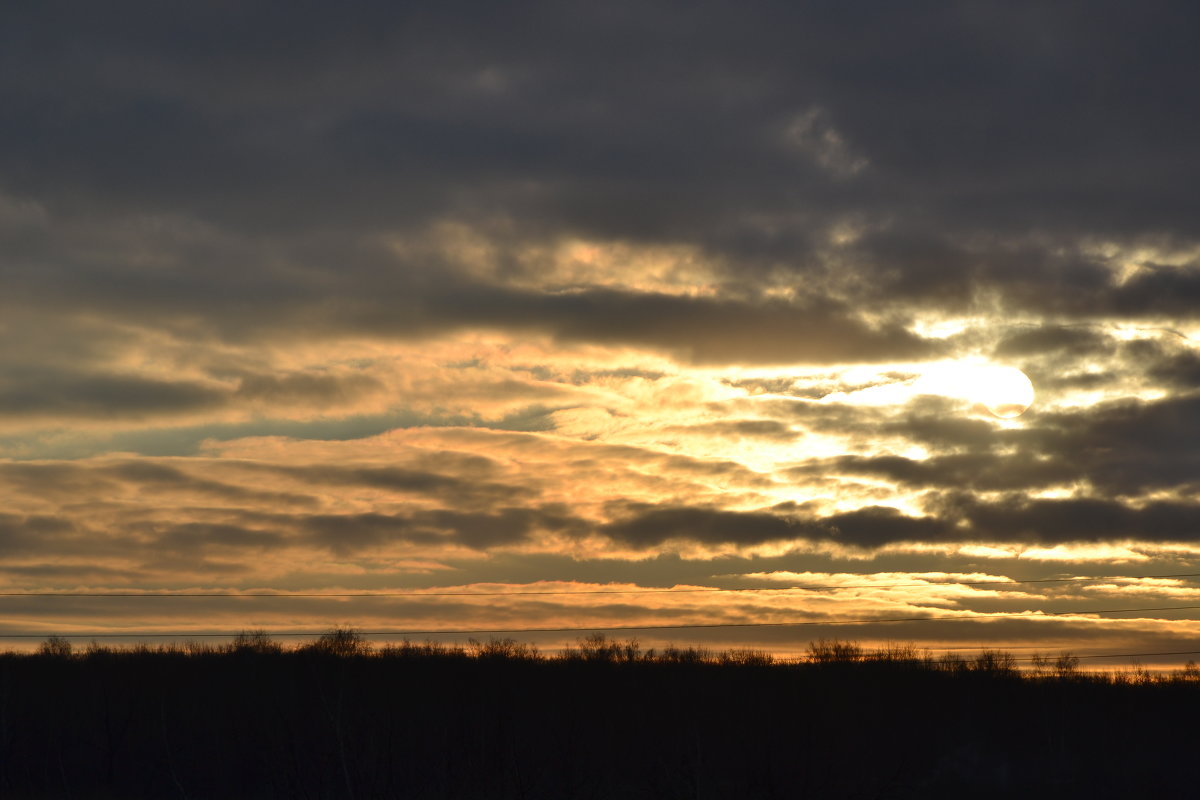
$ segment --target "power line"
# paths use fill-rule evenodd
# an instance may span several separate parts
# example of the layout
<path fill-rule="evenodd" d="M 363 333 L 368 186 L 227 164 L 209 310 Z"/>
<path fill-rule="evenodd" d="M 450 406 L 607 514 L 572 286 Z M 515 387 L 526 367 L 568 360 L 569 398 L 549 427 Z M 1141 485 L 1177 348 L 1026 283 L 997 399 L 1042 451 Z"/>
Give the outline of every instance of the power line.
<path fill-rule="evenodd" d="M 1200 649 L 1191 651 L 1167 651 L 1100 654 L 1076 654 L 1067 652 L 1061 654 L 1073 659 L 1126 658 L 1189 655 L 1200 655 Z M 996 647 L 957 647 L 935 648 L 931 651 L 945 653 L 943 657 L 969 653 L 985 654 L 998 651 L 1006 655 L 1015 648 L 1008 646 Z M 1006 660 L 1018 662 L 1034 662 L 1040 659 L 1047 662 L 1052 666 L 1054 661 L 1062 656 L 1044 655 L 1010 657 Z M 874 660 L 870 651 L 865 651 L 857 660 L 863 662 L 870 662 Z M 784 663 L 804 663 L 808 657 L 802 656 Z M 930 652 L 929 648 L 914 648 L 921 652 Z M 1026 648 L 1049 649 L 1042 646 L 1030 646 Z"/>
<path fill-rule="evenodd" d="M 957 617 L 927 617 L 860 618 L 837 620 L 813 620 L 778 622 L 756 622 L 682 623 L 676 624 L 569 627 L 468 629 L 424 629 L 357 632 L 362 636 L 463 635 L 470 634 L 533 633 L 554 633 L 602 631 L 696 629 L 766 627 L 790 627 L 855 624 L 912 622 L 959 622 L 1001 617 L 1026 620 L 1078 615 L 1200 609 L 1200 605 L 1177 606 L 1032 612 L 989 612 Z M 116 633 L 98 633 L 14 634 L 0 634 L 0 638 L 47 638 L 52 635 L 67 638 L 82 638 L 217 637 L 233 637 L 239 634 L 226 632 L 138 632 Z M 265 631 L 269 636 L 323 636 L 328 631 Z"/>
<path fill-rule="evenodd" d="M 1071 658 L 1085 659 L 1106 658 L 1119 658 L 1149 656 L 1200 655 L 1200 650 L 1194 650 L 1192 651 L 1175 651 L 1153 652 L 1126 653 L 1112 654 L 1088 654 L 1076 656 L 1072 655 Z M 1032 656 L 1023 658 L 1015 659 L 1020 661 L 1033 660 Z"/>
<path fill-rule="evenodd" d="M 974 586 L 1015 585 L 1045 583 L 1086 583 L 1116 580 L 1137 580 L 1200 577 L 1200 573 L 1180 573 L 1176 574 L 1129 576 L 1104 576 L 1061 578 L 1047 578 L 994 581 L 961 581 L 879 584 L 805 585 L 732 589 L 715 588 L 675 589 L 587 590 L 514 591 L 498 592 L 430 592 L 418 590 L 334 593 L 318 593 L 160 592 L 0 592 L 0 597 L 79 597 L 98 598 L 109 597 L 130 598 L 151 597 L 156 598 L 173 597 L 190 598 L 213 597 L 244 598 L 338 598 L 361 597 L 474 597 L 608 595 L 783 592 L 788 591 L 829 591 L 864 588 L 924 588 L 944 586 Z"/>

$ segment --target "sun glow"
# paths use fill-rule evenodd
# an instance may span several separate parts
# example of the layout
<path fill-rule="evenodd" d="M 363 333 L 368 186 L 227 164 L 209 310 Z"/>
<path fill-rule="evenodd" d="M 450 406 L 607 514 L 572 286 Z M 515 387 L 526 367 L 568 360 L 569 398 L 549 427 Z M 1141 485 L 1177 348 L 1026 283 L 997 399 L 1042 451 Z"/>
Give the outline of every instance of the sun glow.
<path fill-rule="evenodd" d="M 971 377 L 971 397 L 986 407 L 994 416 L 1005 419 L 1015 418 L 1025 412 L 1033 403 L 1035 394 L 1032 382 L 1022 371 L 1014 367 L 993 366 L 975 368 Z"/>
<path fill-rule="evenodd" d="M 917 385 L 918 390 L 960 398 L 980 405 L 993 415 L 1002 419 L 1010 419 L 1020 416 L 1033 404 L 1035 397 L 1033 384 L 1025 373 L 1015 367 L 981 363 L 958 363 L 941 365 L 937 370 L 925 374 Z"/>

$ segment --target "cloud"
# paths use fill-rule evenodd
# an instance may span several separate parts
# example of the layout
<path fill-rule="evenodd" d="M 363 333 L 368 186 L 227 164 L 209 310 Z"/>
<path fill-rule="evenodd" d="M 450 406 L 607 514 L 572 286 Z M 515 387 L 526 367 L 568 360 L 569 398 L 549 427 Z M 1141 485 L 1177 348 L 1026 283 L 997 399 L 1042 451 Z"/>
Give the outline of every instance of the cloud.
<path fill-rule="evenodd" d="M 24 516 L 6 513 L 0 516 L 0 550 L 11 556 L 21 555 L 42 547 L 45 541 L 56 539 L 60 541 L 70 537 L 75 531 L 75 527 L 65 520 L 51 516 L 39 515 Z"/>
<path fill-rule="evenodd" d="M 344 486 L 375 489 L 393 493 L 414 494 L 439 497 L 443 502 L 451 503 L 461 508 L 470 508 L 480 504 L 490 505 L 500 501 L 513 501 L 537 496 L 537 490 L 530 487 L 482 480 L 477 476 L 464 477 L 450 476 L 441 473 L 382 466 L 310 466 L 298 467 L 273 466 L 265 467 L 266 471 L 299 478 L 319 487 Z"/>
<path fill-rule="evenodd" d="M 0 30 L 0 447 L 0 545 L 4 580 L 25 585 L 376 587 L 445 580 L 474 584 L 701 585 L 720 572 L 973 574 L 975 561 L 1018 576 L 1028 561 L 1064 568 L 1126 563 L 1178 573 L 1194 551 L 1200 315 L 1200 225 L 1193 210 L 1200 118 L 1191 111 L 1195 9 L 1104 1 L 1094 5 L 707 4 L 686 14 L 664 3 L 445 4 L 416 13 L 406 4 L 367 3 L 352 12 L 202 4 L 168 16 L 146 3 L 103 10 L 76 1 L 15 9 Z M 772 619 L 788 607 L 762 598 L 718 603 L 601 598 L 588 607 L 591 621 L 710 619 Z M 1017 365 L 1035 381 L 1038 402 L 1020 418 L 999 422 L 952 380 L 957 368 L 987 361 Z M 986 601 L 1027 602 L 1010 591 L 998 596 L 809 598 L 806 614 L 982 613 Z M 397 603 L 411 621 L 571 621 L 572 607 Z M 1125 623 L 1013 621 L 972 628 L 979 642 L 1010 636 L 1125 637 Z M 1164 621 L 1127 624 L 1146 641 L 1174 641 L 1182 633 Z M 1029 608 L 1062 608 L 1050 589 L 1029 595 Z M 947 620 L 930 637 L 961 641 Z M 364 619 L 388 620 L 383 608 L 362 604 Z M 85 620 L 104 617 L 97 609 L 64 605 Z M 195 611 L 154 612 L 199 625 Z M 936 395 L 929 376 L 951 376 Z M 54 618 L 31 606 L 26 620 Z"/>
<path fill-rule="evenodd" d="M 806 530 L 785 517 L 768 513 L 740 512 L 695 508 L 649 508 L 628 518 L 609 523 L 602 528 L 603 534 L 642 547 L 657 545 L 676 538 L 705 542 L 750 544 L 776 540 L 798 538 Z"/>
<path fill-rule="evenodd" d="M 284 544 L 284 537 L 277 533 L 255 530 L 227 524 L 193 523 L 182 523 L 159 533 L 154 545 L 160 554 L 170 553 L 177 554 L 190 551 L 200 553 L 209 551 L 248 550 L 254 551 L 275 550 Z"/>
<path fill-rule="evenodd" d="M 1050 353 L 1065 354 L 1076 357 L 1110 353 L 1112 340 L 1102 332 L 1093 329 L 1060 325 L 1042 325 L 1017 331 L 1005 338 L 995 346 L 995 354 L 1001 357 L 1038 356 Z"/>
<path fill-rule="evenodd" d="M 941 519 L 906 516 L 893 507 L 867 506 L 853 511 L 818 517 L 809 513 L 796 514 L 787 508 L 747 512 L 695 507 L 673 507 L 643 508 L 632 505 L 626 508 L 625 514 L 599 529 L 606 535 L 640 547 L 660 545 L 672 539 L 682 539 L 700 543 L 746 545 L 785 540 L 827 539 L 859 547 L 876 547 L 896 541 L 924 541 L 941 539 L 952 527 Z"/>
<path fill-rule="evenodd" d="M 1200 523 L 1200 505 L 1191 502 L 1157 501 L 1134 507 L 1112 500 L 1084 497 L 1061 499 L 1048 499 L 1013 496 L 991 502 L 959 497 L 941 498 L 931 505 L 951 512 L 968 521 L 974 534 L 983 540 L 1018 540 L 1048 542 L 1097 541 L 1129 539 L 1152 539 L 1160 541 L 1190 541 L 1194 539 Z"/>
<path fill-rule="evenodd" d="M 859 546 L 874 547 L 897 541 L 926 541 L 942 539 L 954 529 L 945 520 L 934 517 L 913 517 L 905 515 L 895 508 L 884 506 L 866 506 L 855 510 L 833 515 L 821 520 L 822 524 L 828 526 L 833 537 L 839 541 Z"/>
<path fill-rule="evenodd" d="M 7 265 L 7 279 L 41 298 L 69 262 L 70 283 L 54 282 L 63 302 L 108 299 L 126 309 L 172 308 L 162 320 L 217 322 L 226 336 L 244 325 L 330 317 L 333 305 L 367 320 L 407 297 L 395 319 L 435 326 L 454 304 L 439 302 L 438 263 L 387 265 L 379 260 L 379 233 L 410 240 L 449 220 L 484 231 L 502 270 L 532 243 L 550 244 L 564 233 L 597 241 L 687 246 L 711 258 L 726 287 L 755 292 L 781 283 L 880 307 L 920 301 L 975 303 L 991 288 L 1014 303 L 1072 314 L 1188 314 L 1193 268 L 1142 258 L 1143 272 L 1121 284 L 1115 259 L 1092 246 L 1099 237 L 1134 250 L 1147 236 L 1185 244 L 1198 233 L 1186 208 L 1191 124 L 1167 98 L 1187 94 L 1178 77 L 1194 59 L 1168 6 L 1131 15 L 1115 4 L 1099 19 L 1073 9 L 897 13 L 878 3 L 852 18 L 832 9 L 800 8 L 744 17 L 718 6 L 696 14 L 685 34 L 661 23 L 663 9 L 642 6 L 623 29 L 577 5 L 568 16 L 531 6 L 500 20 L 480 11 L 414 17 L 400 9 L 370 8 L 354 21 L 299 11 L 263 43 L 258 10 L 238 14 L 246 36 L 231 39 L 221 13 L 193 15 L 186 47 L 164 48 L 175 29 L 161 18 L 114 13 L 105 19 L 24 12 L 21 27 L 29 36 L 6 43 L 19 70 L 1 87 L 7 101 L 0 175 L 29 254 L 42 276 Z M 759 343 L 772 359 L 839 360 L 873 342 L 884 357 L 914 350 L 914 340 L 874 341 L 873 328 L 807 307 L 812 323 L 765 321 L 762 328 L 828 347 Z M 533 300 L 456 280 L 465 308 L 452 322 L 513 324 Z M 602 323 L 585 318 L 605 297 L 540 298 L 548 324 L 566 335 L 592 335 Z M 1104 45 L 1116 39 L 1152 42 L 1160 58 L 1150 65 Z M 720 346 L 691 331 L 700 361 L 728 359 Z M 729 306 L 701 303 L 695 315 L 742 319 Z M 688 329 L 691 311 L 648 296 L 646 307 L 663 306 Z M 875 28 L 893 31 L 897 41 L 860 46 Z M 71 42 L 74 56 L 37 44 L 49 38 Z M 555 314 L 584 314 L 576 328 L 554 320 Z M 643 331 L 635 340 L 679 347 Z M 607 55 L 618 46 L 626 60 L 616 69 Z M 567 21 L 593 19 L 586 34 Z"/>
<path fill-rule="evenodd" d="M 178 414 L 212 409 L 222 404 L 222 393 L 217 389 L 197 383 L 157 380 L 136 376 L 60 374 L 45 373 L 29 375 L 11 371 L 0 388 L 0 413 L 10 418 L 58 418 L 109 419 L 115 416 L 131 417 L 136 419 L 155 414 Z"/>
<path fill-rule="evenodd" d="M 1152 488 L 1180 488 L 1195 483 L 1196 459 L 1186 443 L 1194 426 L 1195 413 L 1200 406 L 1200 397 L 1185 395 L 1153 401 L 1118 401 L 1102 404 L 1084 413 L 1049 415 L 1045 427 L 1029 436 L 1033 444 L 1052 456 L 1076 464 L 1081 478 L 1085 478 L 1102 491 L 1119 495 L 1129 495 Z"/>
<path fill-rule="evenodd" d="M 501 508 L 492 513 L 466 513 L 449 509 L 438 509 L 406 515 L 384 515 L 375 513 L 308 516 L 299 522 L 311 537 L 312 542 L 340 556 L 346 556 L 364 549 L 381 547 L 397 541 L 428 545 L 447 544 L 460 544 L 473 549 L 482 549 L 518 543 L 537 530 L 556 531 L 581 527 L 581 522 L 554 510 L 519 508 Z"/>
<path fill-rule="evenodd" d="M 340 404 L 359 395 L 377 392 L 385 387 L 371 375 L 351 375 L 346 377 L 305 373 L 295 373 L 281 376 L 269 375 L 247 375 L 240 380 L 235 396 L 249 400 L 273 404 L 301 404 L 320 408 Z"/>
<path fill-rule="evenodd" d="M 1029 454 L 998 455 L 989 453 L 968 453 L 913 459 L 897 456 L 844 456 L 823 464 L 796 470 L 808 475 L 823 472 L 875 475 L 913 486 L 928 487 L 951 487 L 981 491 L 996 491 L 1026 489 L 1041 489 L 1075 482 L 1084 476 L 1080 466 L 1060 461 L 1044 461 Z"/>

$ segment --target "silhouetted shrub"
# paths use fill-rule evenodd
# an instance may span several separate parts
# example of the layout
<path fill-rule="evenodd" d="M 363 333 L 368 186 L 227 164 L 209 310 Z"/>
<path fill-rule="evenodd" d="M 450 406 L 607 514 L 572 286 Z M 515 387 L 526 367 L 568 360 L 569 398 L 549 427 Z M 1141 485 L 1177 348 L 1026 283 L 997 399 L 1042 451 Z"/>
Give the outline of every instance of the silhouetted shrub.
<path fill-rule="evenodd" d="M 718 664 L 729 666 L 754 666 L 758 667 L 771 665 L 775 663 L 775 658 L 770 652 L 751 649 L 730 649 L 720 652 L 716 658 Z"/>
<path fill-rule="evenodd" d="M 536 646 L 525 643 L 520 643 L 510 638 L 503 639 L 491 639 L 486 642 L 480 642 L 473 639 L 469 639 L 468 652 L 473 658 L 481 659 L 537 660 L 540 656 Z"/>
<path fill-rule="evenodd" d="M 368 654 L 371 650 L 370 642 L 365 641 L 357 630 L 349 627 L 336 627 L 330 631 L 320 636 L 313 642 L 300 648 L 310 652 L 330 656 L 355 656 Z"/>
<path fill-rule="evenodd" d="M 579 660 L 589 662 L 631 662 L 640 660 L 643 655 L 638 642 L 635 638 L 623 643 L 598 633 L 577 640 L 577 646 L 564 649 L 562 657 L 568 660 Z"/>
<path fill-rule="evenodd" d="M 930 654 L 919 650 L 911 643 L 907 644 L 889 643 L 883 647 L 865 653 L 863 659 L 870 662 L 914 667 L 929 666 L 932 660 Z"/>
<path fill-rule="evenodd" d="M 1069 653 L 1063 653 L 1054 661 L 1054 671 L 1057 678 L 1064 679 L 1078 676 L 1079 658 Z"/>
<path fill-rule="evenodd" d="M 187 654 L 193 656 L 201 656 L 217 652 L 218 648 L 214 646 L 211 642 L 200 640 L 188 639 L 183 644 L 183 651 Z"/>
<path fill-rule="evenodd" d="M 864 650 L 860 645 L 854 642 L 823 638 L 810 643 L 808 647 L 808 660 L 813 663 L 825 664 L 836 663 L 850 663 L 861 662 L 864 658 Z"/>
<path fill-rule="evenodd" d="M 1120 684 L 1139 685 L 1144 685 L 1157 682 L 1157 677 L 1143 666 L 1134 664 L 1113 671 L 1111 678 L 1112 682 Z"/>
<path fill-rule="evenodd" d="M 711 652 L 703 648 L 688 647 L 680 648 L 673 645 L 668 645 L 655 658 L 658 662 L 677 664 L 698 664 L 712 662 L 714 659 Z"/>
<path fill-rule="evenodd" d="M 65 658 L 70 657 L 73 650 L 71 642 L 64 638 L 57 636 L 51 636 L 41 643 L 38 650 L 39 654 L 46 656 Z"/>
<path fill-rule="evenodd" d="M 407 640 L 397 644 L 386 644 L 377 651 L 380 656 L 387 659 L 410 659 L 421 658 L 425 659 L 438 658 L 442 659 L 451 658 L 463 658 L 467 656 L 466 651 L 460 646 L 433 641 L 415 643 Z"/>
<path fill-rule="evenodd" d="M 278 654 L 283 652 L 283 645 L 271 639 L 265 630 L 244 631 L 238 634 L 229 646 L 229 652 L 245 655 L 255 655 Z"/>
<path fill-rule="evenodd" d="M 982 672 L 994 675 L 1012 676 L 1017 674 L 1018 668 L 1015 658 L 1009 653 L 996 650 L 984 650 L 967 663 L 967 669 L 974 672 Z"/>

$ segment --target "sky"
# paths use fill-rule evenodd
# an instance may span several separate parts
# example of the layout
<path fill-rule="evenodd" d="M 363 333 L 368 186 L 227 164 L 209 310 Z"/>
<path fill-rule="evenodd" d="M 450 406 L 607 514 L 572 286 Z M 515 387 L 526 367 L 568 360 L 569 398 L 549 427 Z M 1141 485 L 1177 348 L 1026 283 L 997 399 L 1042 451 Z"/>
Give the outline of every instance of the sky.
<path fill-rule="evenodd" d="M 375 597 L 0 597 L 0 634 L 274 631 L 532 629 L 810 622 L 868 622 L 616 631 L 642 641 L 802 653 L 809 640 L 828 636 L 947 649 L 1093 654 L 1200 650 L 1198 611 L 1200 591 L 1200 435 L 1200 253 L 1197 7 L 1186 2 L 596 2 L 279 4 L 212 1 L 192 4 L 51 2 L 5 6 L 0 25 L 0 593 L 394 593 Z M 1022 369 L 1035 387 L 1034 405 L 1015 418 L 990 413 L 989 366 Z M 585 632 L 503 633 L 553 650 Z"/>

